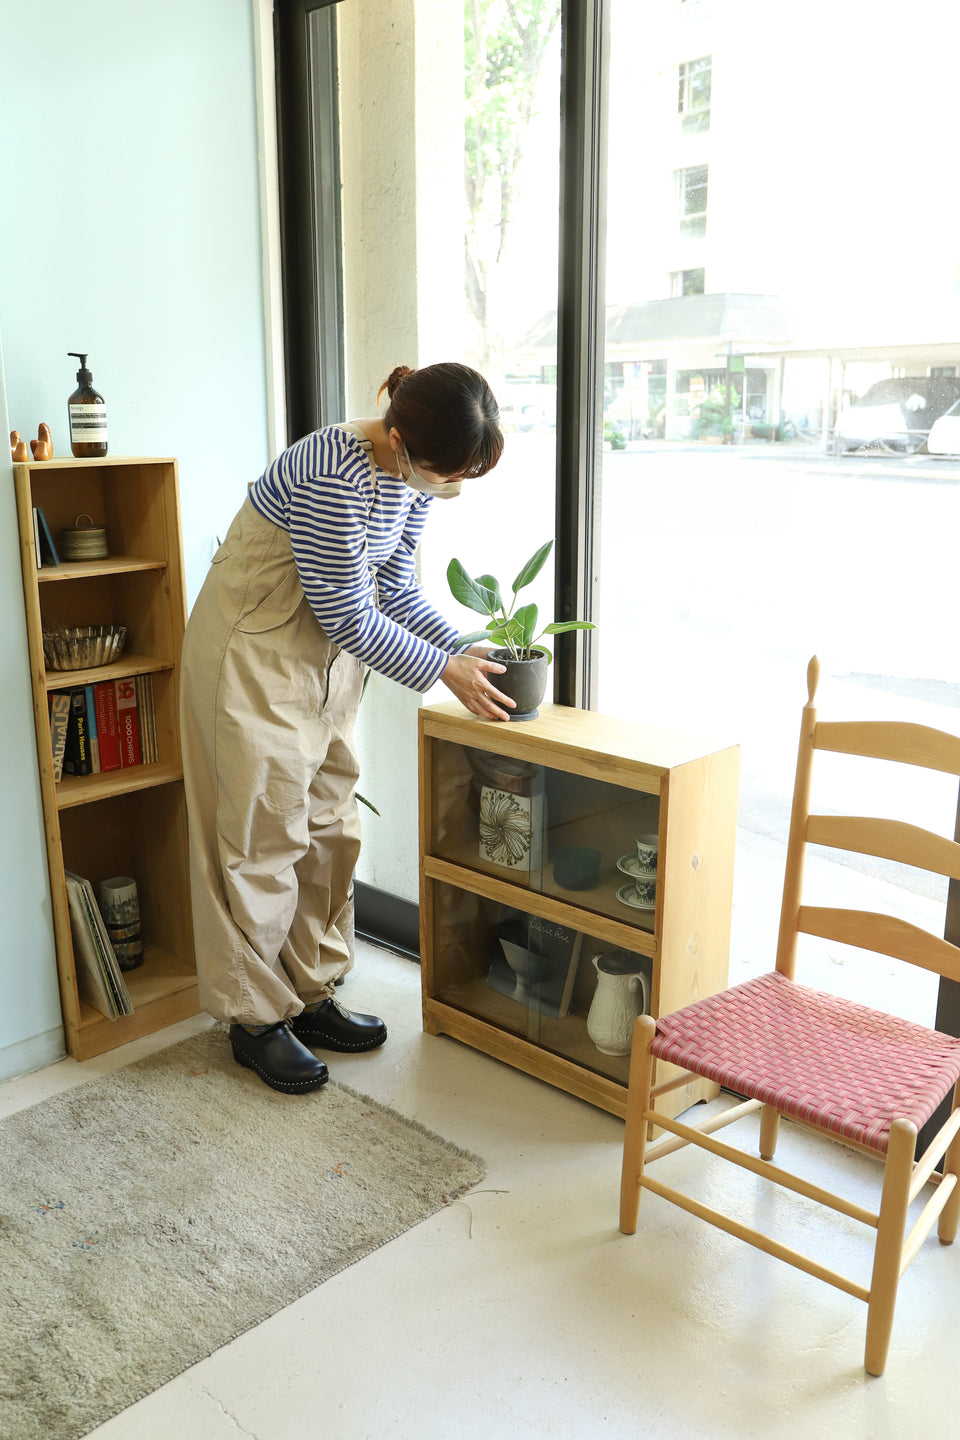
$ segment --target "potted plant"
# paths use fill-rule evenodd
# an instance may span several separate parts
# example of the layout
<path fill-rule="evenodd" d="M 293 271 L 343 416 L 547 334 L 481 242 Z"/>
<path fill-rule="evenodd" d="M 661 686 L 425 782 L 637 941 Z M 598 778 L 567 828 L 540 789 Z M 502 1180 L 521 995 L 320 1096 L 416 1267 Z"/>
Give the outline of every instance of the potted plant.
<path fill-rule="evenodd" d="M 546 687 L 547 668 L 553 655 L 541 642 L 542 636 L 596 628 L 593 623 L 585 621 L 551 622 L 538 632 L 538 608 L 533 602 L 517 607 L 518 592 L 534 580 L 544 565 L 554 542 L 548 541 L 525 563 L 513 583 L 509 606 L 503 601 L 498 580 L 489 574 L 471 578 L 459 560 L 452 559 L 447 570 L 448 583 L 454 596 L 461 604 L 489 618 L 485 629 L 460 635 L 456 643 L 465 646 L 483 640 L 492 641 L 495 647 L 488 652 L 490 658 L 506 665 L 506 673 L 493 676 L 497 689 L 516 700 L 516 709 L 511 712 L 511 720 L 529 720 L 535 718 Z"/>

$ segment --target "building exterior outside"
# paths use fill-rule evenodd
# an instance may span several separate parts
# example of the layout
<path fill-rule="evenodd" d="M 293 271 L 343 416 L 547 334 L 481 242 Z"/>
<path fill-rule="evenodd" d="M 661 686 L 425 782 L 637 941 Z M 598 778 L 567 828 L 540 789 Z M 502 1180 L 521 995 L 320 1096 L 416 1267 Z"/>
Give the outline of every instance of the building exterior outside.
<path fill-rule="evenodd" d="M 733 437 L 752 422 L 760 433 L 784 419 L 829 443 L 838 413 L 877 380 L 892 375 L 960 374 L 960 201 L 936 136 L 950 134 L 947 88 L 930 85 L 931 45 L 960 26 L 949 0 L 923 0 L 910 27 L 858 0 L 843 6 L 812 0 L 786 24 L 756 0 L 613 0 L 608 134 L 606 412 L 628 435 L 684 439 L 697 436 L 718 405 Z M 510 360 L 514 373 L 551 381 L 555 328 L 552 313 L 515 338 Z"/>

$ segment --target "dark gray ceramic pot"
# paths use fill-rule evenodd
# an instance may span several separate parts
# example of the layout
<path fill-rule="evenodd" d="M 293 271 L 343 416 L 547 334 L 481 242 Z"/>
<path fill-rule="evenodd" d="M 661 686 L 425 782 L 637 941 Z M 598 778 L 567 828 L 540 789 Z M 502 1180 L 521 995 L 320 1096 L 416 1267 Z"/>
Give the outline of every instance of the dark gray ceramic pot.
<path fill-rule="evenodd" d="M 517 660 L 512 658 L 509 651 L 502 649 L 493 649 L 488 652 L 488 658 L 504 664 L 507 672 L 490 677 L 498 690 L 516 701 L 516 709 L 510 711 L 510 721 L 523 721 L 535 719 L 539 712 L 539 706 L 545 693 L 549 661 L 545 652 L 534 650 L 529 659 Z"/>

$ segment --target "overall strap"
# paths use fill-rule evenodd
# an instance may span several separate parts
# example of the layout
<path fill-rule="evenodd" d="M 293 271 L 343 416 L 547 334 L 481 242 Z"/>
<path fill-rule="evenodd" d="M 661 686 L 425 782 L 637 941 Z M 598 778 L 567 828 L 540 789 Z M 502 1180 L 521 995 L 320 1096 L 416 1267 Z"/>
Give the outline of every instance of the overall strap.
<path fill-rule="evenodd" d="M 379 492 L 377 473 L 377 468 L 375 460 L 373 443 L 359 424 L 355 422 L 340 422 L 337 427 L 350 433 L 358 440 L 365 451 L 371 467 L 371 477 L 375 494 Z"/>

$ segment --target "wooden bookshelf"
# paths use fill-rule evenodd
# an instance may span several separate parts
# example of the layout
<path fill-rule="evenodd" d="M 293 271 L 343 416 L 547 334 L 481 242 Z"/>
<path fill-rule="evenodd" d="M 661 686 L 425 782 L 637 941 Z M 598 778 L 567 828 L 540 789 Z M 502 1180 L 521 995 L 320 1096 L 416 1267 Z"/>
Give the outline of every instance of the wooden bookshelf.
<path fill-rule="evenodd" d="M 57 459 L 15 465 L 14 470 L 38 757 L 64 1028 L 68 1052 L 80 1061 L 199 1012 L 190 902 L 186 817 L 179 732 L 179 660 L 186 617 L 176 460 L 110 457 L 96 460 Z M 48 692 L 141 674 L 153 675 L 159 760 L 155 763 L 54 781 L 48 713 Z M 79 998 L 65 882 L 65 868 L 85 876 L 94 884 L 114 874 L 129 874 L 138 881 L 145 952 L 144 965 L 123 974 L 134 1005 L 134 1014 L 110 1021 Z M 127 645 L 119 658 L 106 666 L 71 671 L 46 670 L 42 641 L 44 627 L 119 622 L 127 627 Z M 37 569 L 33 525 L 33 507 L 41 506 L 54 539 L 82 513 L 106 528 L 110 554 L 102 560 L 66 561 Z"/>

